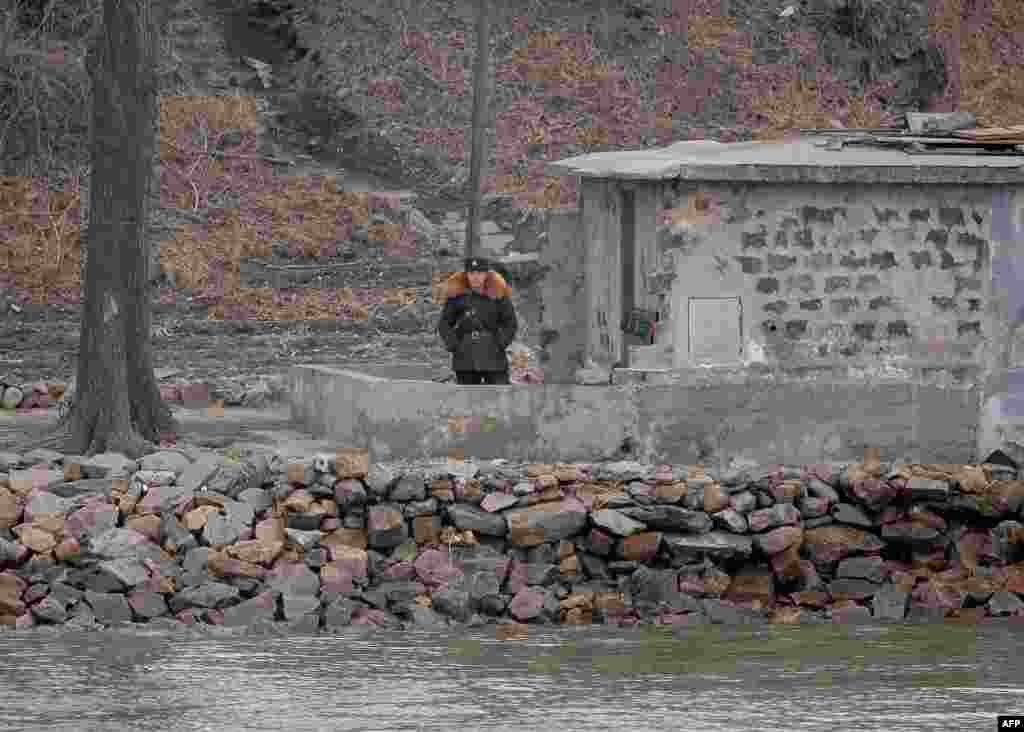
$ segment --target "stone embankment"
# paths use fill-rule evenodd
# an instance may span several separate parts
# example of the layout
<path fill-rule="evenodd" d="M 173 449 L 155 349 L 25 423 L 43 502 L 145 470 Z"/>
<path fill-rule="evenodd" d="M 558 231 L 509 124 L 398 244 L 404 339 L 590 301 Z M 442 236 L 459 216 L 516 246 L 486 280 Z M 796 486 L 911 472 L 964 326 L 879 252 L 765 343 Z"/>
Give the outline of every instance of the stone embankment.
<path fill-rule="evenodd" d="M 162 398 L 168 403 L 189 406 L 206 406 L 212 401 L 222 401 L 224 406 L 241 406 L 255 408 L 284 402 L 284 376 L 272 376 L 235 379 L 221 378 L 200 382 L 190 382 L 183 380 L 161 380 L 159 387 Z M 73 397 L 74 382 L 38 382 L 27 384 L 9 384 L 0 378 L 0 408 L 11 410 L 45 409 L 57 406 Z"/>
<path fill-rule="evenodd" d="M 297 460 L 272 452 L 225 455 L 184 447 L 161 450 L 134 461 L 110 452 L 87 459 L 42 450 L 0 458 L 0 627 L 26 628 L 37 625 L 106 626 L 130 622 L 162 625 L 239 626 L 309 631 L 355 625 L 394 627 L 497 623 L 507 631 L 525 623 L 606 624 L 785 623 L 955 618 L 970 621 L 1024 614 L 1024 526 L 1019 521 L 1024 488 L 1015 468 L 996 464 L 921 466 L 869 463 L 793 467 L 733 465 L 721 473 L 695 466 L 650 466 L 632 462 L 515 466 L 501 461 L 370 465 L 363 450 Z"/>

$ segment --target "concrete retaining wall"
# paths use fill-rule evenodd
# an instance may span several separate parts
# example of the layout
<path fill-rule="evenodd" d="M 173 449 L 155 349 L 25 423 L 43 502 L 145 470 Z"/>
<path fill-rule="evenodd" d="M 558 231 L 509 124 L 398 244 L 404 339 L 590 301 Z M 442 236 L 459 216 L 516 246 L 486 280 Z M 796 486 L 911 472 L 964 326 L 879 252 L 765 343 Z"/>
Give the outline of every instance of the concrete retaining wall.
<path fill-rule="evenodd" d="M 966 462 L 976 458 L 980 394 L 977 388 L 940 384 L 909 384 L 902 378 L 782 380 L 770 374 L 744 374 L 725 384 L 696 379 L 677 383 L 582 386 L 559 384 L 469 387 L 420 381 L 383 379 L 355 371 L 299 364 L 288 373 L 288 390 L 293 418 L 318 438 L 337 441 L 338 446 L 368 449 L 373 462 L 444 457 L 556 462 L 589 461 L 617 456 L 654 463 L 702 463 L 713 465 L 727 455 L 765 463 L 781 460 L 804 462 L 855 460 L 867 447 L 879 447 L 884 459 L 914 462 Z"/>

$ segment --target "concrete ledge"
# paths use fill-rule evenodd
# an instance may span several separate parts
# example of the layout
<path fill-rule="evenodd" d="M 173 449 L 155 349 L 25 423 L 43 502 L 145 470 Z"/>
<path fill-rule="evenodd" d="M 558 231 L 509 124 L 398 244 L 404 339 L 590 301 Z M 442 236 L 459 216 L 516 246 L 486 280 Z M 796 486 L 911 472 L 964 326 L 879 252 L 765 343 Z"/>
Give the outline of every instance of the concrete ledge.
<path fill-rule="evenodd" d="M 504 459 L 539 462 L 586 462 L 614 457 L 670 464 L 711 463 L 728 455 L 761 462 L 784 460 L 811 462 L 859 459 L 868 445 L 909 462 L 967 462 L 977 453 L 978 393 L 975 389 L 955 389 L 899 383 L 786 383 L 682 384 L 582 386 L 561 384 L 493 386 L 464 386 L 406 379 L 388 379 L 352 370 L 299 364 L 288 372 L 288 390 L 292 419 L 317 438 L 334 441 L 341 447 L 368 449 L 371 461 L 439 459 Z"/>

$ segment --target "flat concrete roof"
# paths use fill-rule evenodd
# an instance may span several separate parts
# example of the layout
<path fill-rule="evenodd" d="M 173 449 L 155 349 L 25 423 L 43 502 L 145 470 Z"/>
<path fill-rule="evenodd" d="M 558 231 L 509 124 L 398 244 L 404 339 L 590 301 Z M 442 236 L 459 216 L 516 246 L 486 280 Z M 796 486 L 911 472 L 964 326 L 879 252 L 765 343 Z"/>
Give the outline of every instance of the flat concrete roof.
<path fill-rule="evenodd" d="M 652 181 L 671 179 L 715 181 L 813 183 L 908 183 L 1003 184 L 1024 183 L 1024 155 L 908 154 L 900 150 L 862 145 L 832 151 L 814 144 L 824 138 L 807 136 L 785 141 L 722 143 L 711 141 L 684 141 L 656 149 L 594 153 L 551 162 L 546 165 L 546 174 L 554 176 L 578 176 L 589 178 Z"/>

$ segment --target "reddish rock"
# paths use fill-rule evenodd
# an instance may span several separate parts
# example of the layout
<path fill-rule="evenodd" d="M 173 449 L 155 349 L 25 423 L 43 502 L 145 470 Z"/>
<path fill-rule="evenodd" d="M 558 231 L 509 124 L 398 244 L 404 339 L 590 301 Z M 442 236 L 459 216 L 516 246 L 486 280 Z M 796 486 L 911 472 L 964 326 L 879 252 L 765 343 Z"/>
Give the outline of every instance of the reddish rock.
<path fill-rule="evenodd" d="M 523 547 L 536 546 L 543 543 L 555 541 L 575 535 L 585 527 L 587 520 L 587 513 L 583 504 L 575 498 L 569 498 L 559 501 L 539 504 L 525 509 L 509 511 L 506 515 L 509 528 L 509 538 L 512 544 Z"/>
<path fill-rule="evenodd" d="M 5 487 L 0 486 L 0 528 L 10 528 L 16 525 L 20 522 L 22 514 L 22 507 L 17 500 L 15 494 Z"/>
<path fill-rule="evenodd" d="M 187 625 L 194 625 L 200 622 L 201 612 L 200 610 L 194 608 L 190 608 L 179 612 L 174 616 L 177 620 Z"/>
<path fill-rule="evenodd" d="M 798 605 L 816 608 L 823 608 L 829 603 L 831 599 L 827 592 L 815 591 L 802 591 L 793 593 L 789 596 L 794 603 Z"/>
<path fill-rule="evenodd" d="M 887 507 L 878 515 L 877 522 L 880 525 L 885 525 L 910 520 L 906 511 L 898 507 Z"/>
<path fill-rule="evenodd" d="M 351 568 L 333 562 L 323 565 L 320 569 L 320 579 L 322 592 L 329 592 L 350 593 L 354 591 L 355 587 L 353 582 L 354 576 Z"/>
<path fill-rule="evenodd" d="M 915 586 L 911 592 L 911 604 L 928 608 L 942 608 L 948 610 L 961 608 L 963 604 L 964 594 L 949 586 L 930 579 Z"/>
<path fill-rule="evenodd" d="M 420 554 L 416 559 L 414 565 L 418 579 L 425 584 L 436 586 L 445 585 L 463 574 L 460 565 L 452 560 L 447 553 L 434 549 L 428 549 Z"/>
<path fill-rule="evenodd" d="M 620 554 L 623 559 L 644 562 L 651 562 L 656 557 L 661 544 L 662 538 L 661 532 L 645 532 L 622 539 L 620 546 Z"/>
<path fill-rule="evenodd" d="M 771 556 L 769 560 L 772 570 L 776 577 L 782 580 L 787 581 L 796 580 L 802 576 L 801 560 L 799 553 L 799 546 L 794 544 L 783 551 Z"/>
<path fill-rule="evenodd" d="M 873 478 L 851 481 L 849 491 L 861 504 L 874 511 L 880 510 L 905 491 L 905 481 L 902 485 L 894 481 L 889 481 Z"/>
<path fill-rule="evenodd" d="M 160 537 L 160 533 L 161 520 L 159 516 L 154 514 L 139 516 L 133 516 L 125 522 L 125 527 L 137 531 L 155 542 L 159 541 Z"/>
<path fill-rule="evenodd" d="M 523 621 L 529 620 L 538 617 L 543 609 L 544 599 L 544 595 L 541 591 L 530 588 L 523 588 L 513 597 L 509 605 L 509 612 L 516 620 Z"/>
<path fill-rule="evenodd" d="M 159 384 L 160 397 L 166 402 L 176 403 L 181 401 L 181 390 L 178 384 Z"/>
<path fill-rule="evenodd" d="M 44 583 L 40 583 L 29 586 L 23 594 L 22 601 L 27 605 L 32 605 L 47 595 L 49 590 L 48 586 Z"/>
<path fill-rule="evenodd" d="M 809 464 L 801 466 L 801 478 L 804 479 L 816 478 L 826 483 L 830 483 L 835 479 L 836 475 L 834 468 L 830 465 L 824 464 Z"/>
<path fill-rule="evenodd" d="M 388 615 L 384 610 L 359 607 L 353 611 L 351 625 L 363 625 L 386 626 L 391 624 Z"/>
<path fill-rule="evenodd" d="M 320 544 L 327 547 L 336 546 L 345 546 L 352 547 L 364 550 L 368 548 L 368 538 L 366 530 L 360 529 L 338 528 L 328 535 L 321 539 Z"/>
<path fill-rule="evenodd" d="M 706 592 L 704 580 L 701 576 L 695 574 L 681 573 L 678 578 L 678 590 L 684 594 L 701 595 Z"/>
<path fill-rule="evenodd" d="M 803 539 L 803 530 L 797 526 L 783 526 L 762 534 L 754 536 L 754 541 L 764 554 L 771 556 L 778 554 L 794 546 L 799 546 Z"/>
<path fill-rule="evenodd" d="M 751 512 L 748 518 L 750 530 L 754 532 L 760 532 L 772 528 L 785 525 L 800 525 L 802 518 L 799 511 L 791 504 L 777 504 L 773 506 Z"/>
<path fill-rule="evenodd" d="M 14 530 L 22 544 L 28 547 L 34 552 L 41 554 L 45 553 L 53 549 L 57 544 L 57 540 L 53 535 L 34 526 L 22 524 Z"/>
<path fill-rule="evenodd" d="M 774 600 L 774 579 L 773 574 L 768 568 L 760 567 L 747 567 L 740 570 L 733 578 L 726 593 L 729 599 L 735 601 L 759 600 L 763 603 L 768 604 Z"/>
<path fill-rule="evenodd" d="M 827 562 L 837 561 L 847 556 L 858 553 L 865 553 L 880 550 L 885 544 L 874 535 L 864 530 L 849 526 L 828 525 L 805 530 L 803 544 L 812 561 Z"/>
<path fill-rule="evenodd" d="M 382 573 L 385 580 L 394 581 L 402 581 L 413 580 L 416 575 L 414 564 L 410 561 L 395 562 L 387 566 Z"/>
<path fill-rule="evenodd" d="M 509 564 L 507 583 L 507 592 L 514 595 L 523 589 L 528 585 L 526 564 L 518 560 L 512 559 Z"/>
<path fill-rule="evenodd" d="M 408 528 L 400 510 L 394 506 L 384 505 L 376 505 L 369 508 L 367 523 L 369 545 L 376 549 L 388 549 L 398 546 L 408 538 Z"/>
<path fill-rule="evenodd" d="M 871 611 L 866 607 L 858 605 L 848 605 L 841 607 L 833 607 L 831 614 L 832 621 L 835 623 L 861 623 L 870 622 L 872 618 Z"/>
<path fill-rule="evenodd" d="M 181 399 L 187 408 L 204 408 L 210 405 L 210 393 L 208 384 L 196 383 L 186 384 L 181 386 Z"/>
<path fill-rule="evenodd" d="M 725 509 L 730 505 L 730 498 L 728 493 L 717 483 L 712 483 L 705 486 L 703 490 L 703 509 L 706 513 L 713 514 Z"/>
<path fill-rule="evenodd" d="M 368 555 L 366 551 L 358 548 L 342 546 L 336 546 L 331 549 L 331 556 L 334 564 L 347 570 L 353 577 L 366 579 L 368 576 Z"/>
<path fill-rule="evenodd" d="M 440 541 L 441 527 L 441 517 L 436 515 L 424 515 L 413 518 L 413 531 L 414 539 L 417 544 L 435 544 Z"/>
<path fill-rule="evenodd" d="M 599 556 L 606 557 L 610 555 L 614 546 L 614 540 L 611 535 L 599 529 L 593 528 L 587 536 L 587 547 L 590 552 Z"/>

